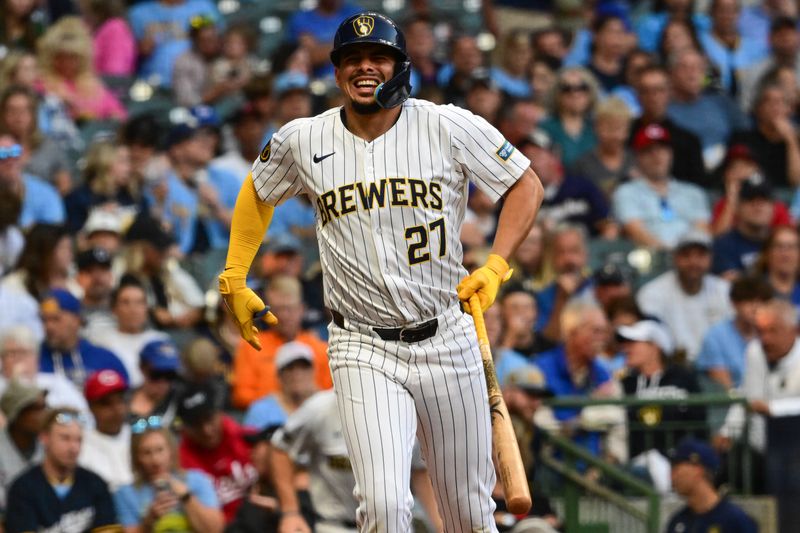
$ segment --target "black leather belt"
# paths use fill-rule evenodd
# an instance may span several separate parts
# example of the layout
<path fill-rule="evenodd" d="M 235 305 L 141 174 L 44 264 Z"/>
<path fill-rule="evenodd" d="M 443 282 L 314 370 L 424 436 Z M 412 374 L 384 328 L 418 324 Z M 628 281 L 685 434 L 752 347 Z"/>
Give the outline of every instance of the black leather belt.
<path fill-rule="evenodd" d="M 429 338 L 436 334 L 438 327 L 438 320 L 435 318 L 413 327 L 388 328 L 372 327 L 373 331 L 382 339 L 386 341 L 400 341 L 410 343 L 420 342 Z M 341 328 L 345 328 L 343 316 L 335 310 L 331 310 L 334 324 Z"/>

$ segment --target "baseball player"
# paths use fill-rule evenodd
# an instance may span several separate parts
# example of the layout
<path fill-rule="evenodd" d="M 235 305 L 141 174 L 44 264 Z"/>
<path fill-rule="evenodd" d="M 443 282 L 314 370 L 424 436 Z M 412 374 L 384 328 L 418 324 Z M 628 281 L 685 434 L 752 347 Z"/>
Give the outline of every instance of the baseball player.
<path fill-rule="evenodd" d="M 340 418 L 355 479 L 358 504 L 355 521 L 361 531 L 407 532 L 411 522 L 410 466 L 415 433 L 419 436 L 446 531 L 495 531 L 491 493 L 495 483 L 487 393 L 472 318 L 462 311 L 471 296 L 477 295 L 484 310 L 492 304 L 501 283 L 510 273 L 506 260 L 529 231 L 543 196 L 542 186 L 526 159 L 488 122 L 462 109 L 408 98 L 410 66 L 403 35 L 394 22 L 379 13 L 364 12 L 344 20 L 337 31 L 331 56 L 337 84 L 344 96 L 344 105 L 314 117 L 294 120 L 275 133 L 260 154 L 240 192 L 233 217 L 226 267 L 219 280 L 220 291 L 247 341 L 258 348 L 254 316 L 263 316 L 268 325 L 278 323 L 260 298 L 246 286 L 246 276 L 276 206 L 293 195 L 306 194 L 316 209 L 316 228 L 325 283 L 325 303 L 331 310 L 329 357 Z M 492 251 L 485 265 L 466 275 L 459 238 L 470 181 L 495 201 L 504 198 Z M 292 509 L 282 509 L 281 531 L 309 531 Z"/>

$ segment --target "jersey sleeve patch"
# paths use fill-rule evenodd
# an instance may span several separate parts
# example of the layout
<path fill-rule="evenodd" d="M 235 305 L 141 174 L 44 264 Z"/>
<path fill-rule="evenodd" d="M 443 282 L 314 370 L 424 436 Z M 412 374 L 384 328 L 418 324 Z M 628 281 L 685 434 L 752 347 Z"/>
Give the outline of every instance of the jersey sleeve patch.
<path fill-rule="evenodd" d="M 503 160 L 503 161 L 507 161 L 514 152 L 515 148 L 510 142 L 506 140 L 499 148 L 496 152 L 499 158 Z"/>
<path fill-rule="evenodd" d="M 269 160 L 271 153 L 271 139 L 270 139 L 262 150 L 259 156 L 260 161 L 262 162 L 266 162 Z"/>

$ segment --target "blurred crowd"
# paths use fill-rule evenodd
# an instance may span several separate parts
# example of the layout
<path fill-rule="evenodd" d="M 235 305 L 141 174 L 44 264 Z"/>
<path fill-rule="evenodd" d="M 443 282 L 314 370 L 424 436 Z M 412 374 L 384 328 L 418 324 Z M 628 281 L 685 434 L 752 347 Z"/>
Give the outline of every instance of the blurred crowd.
<path fill-rule="evenodd" d="M 275 531 L 289 520 L 301 519 L 319 531 L 355 530 L 353 478 L 332 396 L 326 351 L 327 324 L 312 202 L 294 197 L 278 207 L 250 277 L 281 322 L 260 332 L 261 352 L 241 340 L 217 293 L 215 279 L 224 264 L 231 216 L 240 186 L 271 135 L 288 122 L 341 104 L 328 54 L 338 22 L 375 2 L 326 0 L 268 17 L 259 3 L 198 0 L 0 0 L 0 366 L 0 506 L 6 531 L 75 531 L 112 526 L 134 531 Z M 463 3 L 481 20 L 477 32 L 431 0 L 390 3 L 405 33 L 412 66 L 412 97 L 461 106 L 490 122 L 529 159 L 546 189 L 536 224 L 511 260 L 515 273 L 485 316 L 498 372 L 531 481 L 548 478 L 541 460 L 543 431 L 565 436 L 605 461 L 687 500 L 689 520 L 700 516 L 711 482 L 742 478 L 721 460 L 745 446 L 753 451 L 753 488 L 778 498 L 783 531 L 792 531 L 788 504 L 800 493 L 800 464 L 790 445 L 800 428 L 800 344 L 796 336 L 800 303 L 800 138 L 800 33 L 798 5 L 792 0 L 613 0 L 487 0 Z M 472 186 L 461 239 L 467 270 L 483 264 L 496 227 L 498 207 Z M 548 498 L 538 493 L 529 519 L 505 513 L 499 485 L 497 518 L 500 530 L 545 531 L 562 525 Z M 414 455 L 412 482 L 418 527 L 439 528 L 439 512 L 423 458 Z M 747 399 L 729 410 L 659 402 L 715 392 Z M 653 399 L 654 404 L 549 407 L 546 402 L 553 396 L 582 396 L 588 400 Z M 584 465 L 580 473 L 597 481 L 603 474 Z M 264 43 L 278 20 L 280 41 Z"/>

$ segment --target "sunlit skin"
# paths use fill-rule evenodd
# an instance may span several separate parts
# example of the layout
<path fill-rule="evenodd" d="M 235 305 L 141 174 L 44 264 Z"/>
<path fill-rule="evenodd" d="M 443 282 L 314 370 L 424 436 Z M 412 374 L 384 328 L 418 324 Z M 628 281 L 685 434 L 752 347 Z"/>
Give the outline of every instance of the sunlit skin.
<path fill-rule="evenodd" d="M 375 44 L 363 44 L 359 46 L 346 47 L 341 50 L 339 64 L 335 69 L 336 84 L 345 96 L 345 106 L 351 110 L 355 107 L 369 107 L 375 104 L 374 93 L 378 85 L 387 81 L 393 77 L 396 61 L 394 56 L 388 47 Z"/>
<path fill-rule="evenodd" d="M 141 438 L 135 459 L 144 475 L 150 481 L 167 478 L 169 477 L 172 460 L 170 446 L 163 434 L 156 431 L 151 431 L 144 434 Z"/>
<path fill-rule="evenodd" d="M 135 286 L 128 286 L 119 290 L 116 300 L 113 306 L 112 311 L 117 319 L 118 328 L 121 332 L 134 334 L 142 332 L 145 328 L 147 321 L 147 304 L 145 292 L 142 288 Z"/>
<path fill-rule="evenodd" d="M 90 403 L 90 409 L 95 419 L 96 429 L 101 433 L 107 435 L 118 435 L 127 419 L 128 413 L 128 408 L 124 392 L 117 392 L 105 395 L 101 398 Z"/>
<path fill-rule="evenodd" d="M 76 468 L 83 437 L 83 430 L 76 421 L 65 424 L 54 423 L 49 431 L 43 433 L 41 437 L 42 443 L 46 451 L 45 464 L 49 466 L 64 477 L 68 476 Z"/>
<path fill-rule="evenodd" d="M 218 447 L 222 439 L 222 417 L 220 413 L 216 412 L 203 420 L 195 424 L 186 424 L 184 430 L 186 437 L 199 447 L 205 449 L 212 450 Z"/>
<path fill-rule="evenodd" d="M 701 290 L 703 278 L 710 270 L 711 266 L 711 251 L 702 246 L 690 246 L 675 252 L 673 259 L 678 280 L 683 290 L 688 294 L 696 294 Z"/>

